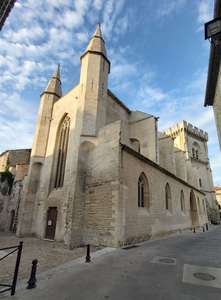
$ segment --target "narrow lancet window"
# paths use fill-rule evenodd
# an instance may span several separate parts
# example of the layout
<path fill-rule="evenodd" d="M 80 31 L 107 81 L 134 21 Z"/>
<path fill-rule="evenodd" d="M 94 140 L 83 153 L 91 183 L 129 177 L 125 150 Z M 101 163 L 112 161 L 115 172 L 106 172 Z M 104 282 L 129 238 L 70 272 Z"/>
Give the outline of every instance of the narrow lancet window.
<path fill-rule="evenodd" d="M 65 170 L 66 159 L 67 153 L 68 141 L 70 125 L 70 119 L 67 115 L 66 117 L 61 124 L 59 135 L 58 150 L 58 155 L 57 166 L 55 184 L 55 188 L 58 188 L 63 186 Z"/>
<path fill-rule="evenodd" d="M 168 196 L 168 191 L 166 188 L 165 193 L 166 208 L 168 210 L 169 209 Z"/>
<path fill-rule="evenodd" d="M 138 195 L 137 193 L 138 199 L 138 207 L 145 207 L 148 211 L 150 207 L 149 190 L 149 186 L 148 181 L 144 173 L 141 173 L 141 175 L 139 177 L 137 185 L 138 187 Z"/>
<path fill-rule="evenodd" d="M 180 197 L 181 210 L 183 213 L 185 209 L 184 208 L 184 195 L 183 190 L 181 190 Z"/>
<path fill-rule="evenodd" d="M 165 187 L 165 204 L 166 210 L 169 210 L 172 214 L 172 207 L 171 196 L 171 192 L 168 182 Z"/>
<path fill-rule="evenodd" d="M 138 207 L 144 207 L 144 183 L 142 177 L 143 176 L 140 176 L 138 182 Z"/>

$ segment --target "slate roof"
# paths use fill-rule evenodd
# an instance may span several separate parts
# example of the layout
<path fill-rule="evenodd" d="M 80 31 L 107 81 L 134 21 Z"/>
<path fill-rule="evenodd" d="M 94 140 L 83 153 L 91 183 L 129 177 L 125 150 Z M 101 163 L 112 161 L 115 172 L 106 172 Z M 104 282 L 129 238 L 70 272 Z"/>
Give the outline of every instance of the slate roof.
<path fill-rule="evenodd" d="M 1 31 L 4 24 L 10 12 L 13 7 L 15 2 L 17 1 L 15 0 L 0 0 L 0 31 Z"/>

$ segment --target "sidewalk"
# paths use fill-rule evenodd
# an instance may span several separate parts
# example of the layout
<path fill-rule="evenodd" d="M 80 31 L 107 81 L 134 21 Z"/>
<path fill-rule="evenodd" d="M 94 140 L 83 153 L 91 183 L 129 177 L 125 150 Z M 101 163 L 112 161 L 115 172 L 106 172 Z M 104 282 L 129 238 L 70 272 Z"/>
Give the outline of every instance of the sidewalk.
<path fill-rule="evenodd" d="M 36 288 L 32 290 L 26 290 L 27 280 L 19 283 L 16 291 L 16 295 L 12 297 L 7 296 L 3 299 L 20 300 L 26 299 L 35 300 L 45 299 L 50 300 L 94 300 L 109 299 L 120 300 L 124 299 L 131 300 L 153 300 L 221 300 L 221 226 L 210 226 L 209 231 L 203 232 L 201 228 L 196 230 L 196 233 L 189 231 L 150 241 L 138 244 L 137 247 L 128 248 L 128 250 L 118 249 L 115 250 L 110 248 L 100 250 L 94 253 L 90 263 L 85 263 L 85 257 L 77 259 L 45 272 L 37 275 L 38 282 Z"/>
<path fill-rule="evenodd" d="M 14 233 L 8 232 L 4 232 L 0 231 L 0 248 L 4 248 L 12 246 L 18 246 L 20 241 L 23 241 L 23 247 L 19 271 L 18 281 L 23 279 L 27 279 L 30 277 L 32 262 L 34 259 L 38 259 L 38 264 L 37 268 L 39 273 L 46 271 L 60 265 L 64 263 L 78 258 L 86 255 L 86 247 L 81 247 L 70 250 L 65 246 L 61 243 L 49 241 L 31 237 L 17 238 Z M 14 253 L 14 254 L 0 261 L 0 284 L 11 284 L 13 276 L 17 252 Z M 5 251 L 0 251 L 0 258 L 6 254 L 10 252 L 10 249 Z M 100 249 L 99 247 L 91 247 L 91 253 Z"/>

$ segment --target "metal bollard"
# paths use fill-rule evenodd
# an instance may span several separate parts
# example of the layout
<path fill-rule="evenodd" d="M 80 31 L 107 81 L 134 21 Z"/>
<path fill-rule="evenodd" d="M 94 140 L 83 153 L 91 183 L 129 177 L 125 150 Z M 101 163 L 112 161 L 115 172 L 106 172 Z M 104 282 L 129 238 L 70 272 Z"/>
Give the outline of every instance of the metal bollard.
<path fill-rule="evenodd" d="M 90 262 L 91 261 L 90 258 L 91 258 L 90 255 L 90 244 L 88 244 L 87 247 L 87 253 L 85 262 Z"/>
<path fill-rule="evenodd" d="M 28 284 L 27 289 L 31 289 L 36 287 L 36 283 L 37 281 L 36 276 L 36 272 L 38 260 L 36 259 L 32 261 L 32 268 L 30 278 L 28 281 Z"/>
<path fill-rule="evenodd" d="M 208 223 L 206 223 L 206 229 L 208 232 Z"/>
<path fill-rule="evenodd" d="M 18 247 L 18 251 L 16 263 L 14 274 L 12 286 L 11 292 L 11 296 L 13 296 L 15 293 L 16 286 L 18 273 L 19 269 L 20 261 L 22 252 L 23 242 L 24 241 L 21 241 L 19 246 Z"/>
<path fill-rule="evenodd" d="M 195 232 L 195 227 L 194 229 L 194 234 Z"/>
<path fill-rule="evenodd" d="M 203 225 L 203 232 L 205 232 L 205 229 Z"/>

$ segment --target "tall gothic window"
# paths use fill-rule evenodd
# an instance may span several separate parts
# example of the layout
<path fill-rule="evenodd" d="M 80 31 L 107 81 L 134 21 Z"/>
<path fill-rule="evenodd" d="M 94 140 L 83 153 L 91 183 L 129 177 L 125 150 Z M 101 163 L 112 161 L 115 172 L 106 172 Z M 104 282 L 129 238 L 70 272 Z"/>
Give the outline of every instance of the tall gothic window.
<path fill-rule="evenodd" d="M 140 176 L 138 182 L 138 207 L 144 207 L 144 184 L 142 176 Z"/>
<path fill-rule="evenodd" d="M 150 207 L 149 187 L 148 181 L 145 174 L 143 172 L 139 177 L 137 185 L 138 187 L 138 207 L 145 207 L 148 211 Z"/>
<path fill-rule="evenodd" d="M 167 211 L 168 209 L 171 213 L 172 209 L 171 198 L 171 193 L 170 188 L 168 182 L 165 187 L 165 205 Z"/>
<path fill-rule="evenodd" d="M 192 146 L 192 157 L 196 159 L 199 159 L 201 151 L 200 148 L 199 144 L 196 142 L 194 142 Z"/>
<path fill-rule="evenodd" d="M 58 156 L 56 173 L 55 186 L 55 188 L 58 188 L 63 186 L 65 170 L 66 159 L 67 153 L 68 141 L 70 126 L 70 119 L 67 115 L 61 124 L 59 133 L 58 146 Z"/>
<path fill-rule="evenodd" d="M 180 199 L 181 211 L 184 212 L 185 211 L 184 204 L 184 194 L 182 189 L 180 195 Z"/>

